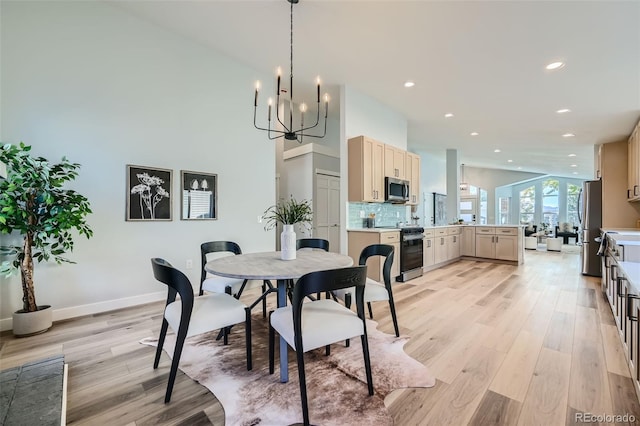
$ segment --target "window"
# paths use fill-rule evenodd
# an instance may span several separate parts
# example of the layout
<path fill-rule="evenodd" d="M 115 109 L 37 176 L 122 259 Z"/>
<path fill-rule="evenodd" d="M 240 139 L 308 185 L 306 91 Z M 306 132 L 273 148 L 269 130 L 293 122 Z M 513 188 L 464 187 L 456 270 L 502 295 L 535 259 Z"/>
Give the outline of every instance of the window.
<path fill-rule="evenodd" d="M 558 206 L 559 196 L 559 180 L 549 179 L 542 182 L 542 222 L 548 224 L 551 229 L 558 224 L 558 216 L 559 210 Z"/>
<path fill-rule="evenodd" d="M 569 183 L 567 187 L 567 222 L 571 223 L 574 225 L 579 225 L 578 207 L 578 198 L 580 190 L 580 186 Z"/>
<path fill-rule="evenodd" d="M 535 209 L 535 186 L 531 186 L 521 191 L 519 195 L 519 208 L 520 212 L 519 215 L 521 223 L 529 223 L 533 224 Z"/>
<path fill-rule="evenodd" d="M 510 224 L 510 208 L 511 197 L 499 197 L 499 224 Z"/>

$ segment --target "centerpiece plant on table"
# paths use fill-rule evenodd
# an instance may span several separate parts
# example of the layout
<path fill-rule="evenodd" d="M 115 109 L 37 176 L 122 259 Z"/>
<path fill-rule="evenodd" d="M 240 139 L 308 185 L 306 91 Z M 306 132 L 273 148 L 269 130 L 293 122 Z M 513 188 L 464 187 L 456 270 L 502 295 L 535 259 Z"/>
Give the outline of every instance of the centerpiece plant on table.
<path fill-rule="evenodd" d="M 292 260 L 296 258 L 296 235 L 293 226 L 297 224 L 309 228 L 313 217 L 313 211 L 310 201 L 306 200 L 298 201 L 292 196 L 288 200 L 284 200 L 270 207 L 263 213 L 263 217 L 266 221 L 265 230 L 270 230 L 276 228 L 279 223 L 283 226 L 283 230 L 281 234 L 281 258 L 284 260 Z"/>

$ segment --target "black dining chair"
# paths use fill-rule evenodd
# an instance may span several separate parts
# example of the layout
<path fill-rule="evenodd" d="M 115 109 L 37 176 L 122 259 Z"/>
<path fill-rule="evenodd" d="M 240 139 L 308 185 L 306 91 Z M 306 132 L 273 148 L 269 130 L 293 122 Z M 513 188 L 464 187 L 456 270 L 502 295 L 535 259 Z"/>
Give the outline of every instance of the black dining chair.
<path fill-rule="evenodd" d="M 205 266 L 208 260 L 209 255 L 213 253 L 230 253 L 234 255 L 242 254 L 240 247 L 237 243 L 230 241 L 209 241 L 201 244 L 201 274 L 199 295 L 202 296 L 204 291 L 216 293 L 225 293 L 230 294 L 238 299 L 246 286 L 247 280 L 223 277 L 210 274 L 206 271 Z"/>
<path fill-rule="evenodd" d="M 296 240 L 296 249 L 299 250 L 304 248 L 315 249 L 319 249 L 323 250 L 327 252 L 329 251 L 329 241 L 324 239 L 316 238 L 304 238 Z"/>
<path fill-rule="evenodd" d="M 399 337 L 399 330 L 393 295 L 391 277 L 391 267 L 393 263 L 394 251 L 394 247 L 390 245 L 380 244 L 376 244 L 365 247 L 362 251 L 359 260 L 359 265 L 365 265 L 370 258 L 374 256 L 379 256 L 384 258 L 384 262 L 382 271 L 383 279 L 383 283 L 378 282 L 370 278 L 367 278 L 365 288 L 364 300 L 367 304 L 370 317 L 373 319 L 371 302 L 378 301 L 388 301 L 394 327 L 396 337 Z M 343 289 L 333 292 L 335 296 L 344 300 L 346 306 L 350 307 L 353 296 L 353 289 Z"/>
<path fill-rule="evenodd" d="M 275 331 L 279 334 L 296 352 L 304 426 L 310 424 L 306 384 L 304 357 L 305 352 L 358 336 L 361 336 L 363 355 L 369 395 L 374 394 L 372 378 L 364 306 L 364 295 L 366 276 L 366 266 L 351 267 L 313 272 L 302 276 L 294 285 L 291 305 L 277 309 L 270 314 L 269 345 L 269 370 L 272 375 L 274 371 L 274 361 Z M 355 301 L 357 309 L 357 314 L 333 299 L 320 299 L 313 301 L 305 301 L 306 297 L 314 293 L 329 292 L 355 286 Z M 280 353 L 281 358 L 288 355 Z"/>
<path fill-rule="evenodd" d="M 329 241 L 324 239 L 316 238 L 303 238 L 296 241 L 296 250 L 305 249 L 316 249 L 323 250 L 328 253 L 329 249 Z M 330 298 L 330 293 L 326 293 L 326 298 Z M 321 297 L 320 292 L 315 297 L 320 298 Z"/>
<path fill-rule="evenodd" d="M 226 293 L 214 293 L 203 296 L 194 297 L 193 288 L 188 278 L 164 259 L 158 258 L 151 259 L 154 278 L 168 286 L 168 293 L 153 368 L 157 369 L 161 355 L 167 331 L 170 326 L 176 334 L 176 342 L 164 401 L 168 404 L 170 400 L 185 339 L 192 336 L 218 329 L 225 329 L 232 325 L 245 322 L 247 370 L 252 370 L 251 331 L 251 322 L 250 309 L 237 299 Z M 177 295 L 181 297 L 176 301 Z"/>

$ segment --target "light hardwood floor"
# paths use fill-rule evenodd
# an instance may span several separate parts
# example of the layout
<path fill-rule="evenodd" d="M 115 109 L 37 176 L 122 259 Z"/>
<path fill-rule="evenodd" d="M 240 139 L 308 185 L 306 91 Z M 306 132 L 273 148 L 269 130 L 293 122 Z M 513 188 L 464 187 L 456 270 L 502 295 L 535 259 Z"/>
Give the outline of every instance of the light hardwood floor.
<path fill-rule="evenodd" d="M 576 424 L 576 412 L 595 415 L 632 414 L 640 420 L 640 409 L 609 308 L 600 290 L 599 279 L 579 275 L 579 257 L 574 246 L 574 253 L 549 253 L 542 251 L 527 251 L 524 265 L 519 267 L 481 262 L 461 261 L 428 273 L 422 277 L 394 287 L 401 332 L 412 337 L 405 347 L 405 351 L 429 367 L 438 380 L 435 388 L 398 390 L 388 396 L 386 402 L 397 425 L 553 425 Z M 162 305 L 157 303 L 55 323 L 53 329 L 42 335 L 19 340 L 4 332 L 0 341 L 0 368 L 7 368 L 50 355 L 63 353 L 69 366 L 68 424 L 156 425 L 161 424 L 224 424 L 224 414 L 219 402 L 204 388 L 179 372 L 171 404 L 163 404 L 169 364 L 165 354 L 157 371 L 152 369 L 154 349 L 137 343 L 142 337 L 157 336 L 161 320 Z M 381 330 L 392 333 L 393 327 L 385 303 L 374 304 L 374 314 Z"/>

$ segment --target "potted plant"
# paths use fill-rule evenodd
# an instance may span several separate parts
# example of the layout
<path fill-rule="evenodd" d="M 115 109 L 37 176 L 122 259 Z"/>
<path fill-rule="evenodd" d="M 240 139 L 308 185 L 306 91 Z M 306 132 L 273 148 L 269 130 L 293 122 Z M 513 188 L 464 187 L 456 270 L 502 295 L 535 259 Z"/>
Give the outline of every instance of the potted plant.
<path fill-rule="evenodd" d="M 294 224 L 300 224 L 308 226 L 312 220 L 312 209 L 311 204 L 308 200 L 297 201 L 291 196 L 289 200 L 282 201 L 270 207 L 264 212 L 263 217 L 266 221 L 265 230 L 270 230 L 274 228 L 279 224 L 283 224 L 283 231 L 281 234 L 281 258 L 284 260 L 292 260 L 296 258 L 296 235 L 294 229 Z"/>
<path fill-rule="evenodd" d="M 37 305 L 34 288 L 34 259 L 39 262 L 53 260 L 59 263 L 75 263 L 62 256 L 67 252 L 72 251 L 74 246 L 72 230 L 89 238 L 94 234 L 86 222 L 86 217 L 91 211 L 88 199 L 72 190 L 63 189 L 64 184 L 75 179 L 78 174 L 79 164 L 69 162 L 64 156 L 59 164 L 51 164 L 43 157 L 32 157 L 30 153 L 31 147 L 21 142 L 19 146 L 7 143 L 0 150 L 0 161 L 7 166 L 7 178 L 0 181 L 0 232 L 4 234 L 19 233 L 22 237 L 22 245 L 4 245 L 0 247 L 1 253 L 4 257 L 0 270 L 7 277 L 19 268 L 23 293 L 23 308 L 13 314 L 13 331 L 15 335 L 24 336 L 43 332 L 51 327 L 52 321 L 51 307 L 47 305 Z"/>

